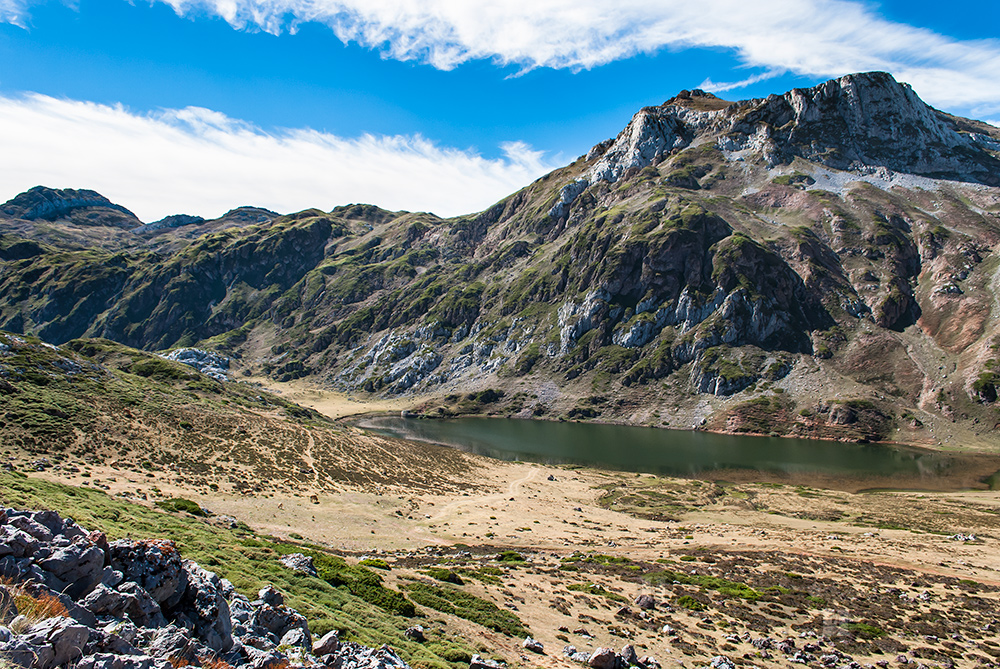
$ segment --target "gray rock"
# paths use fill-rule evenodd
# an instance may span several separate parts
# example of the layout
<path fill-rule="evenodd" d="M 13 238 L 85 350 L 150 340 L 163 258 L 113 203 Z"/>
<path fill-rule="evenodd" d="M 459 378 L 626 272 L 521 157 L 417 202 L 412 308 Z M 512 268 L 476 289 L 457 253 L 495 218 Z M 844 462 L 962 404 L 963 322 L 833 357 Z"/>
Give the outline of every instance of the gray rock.
<path fill-rule="evenodd" d="M 248 623 L 250 620 L 255 610 L 250 601 L 244 596 L 239 594 L 235 594 L 230 596 L 228 601 L 230 610 L 231 620 L 235 623 Z"/>
<path fill-rule="evenodd" d="M 284 597 L 278 590 L 271 586 L 267 586 L 259 591 L 258 596 L 259 600 L 268 605 L 274 607 L 281 607 L 284 603 Z"/>
<path fill-rule="evenodd" d="M 115 588 L 123 582 L 124 578 L 122 573 L 114 569 L 110 566 L 105 566 L 102 572 L 101 583 L 111 588 Z"/>
<path fill-rule="evenodd" d="M 523 648 L 532 652 L 540 654 L 544 654 L 544 647 L 543 643 L 531 637 L 527 637 L 521 644 Z"/>
<path fill-rule="evenodd" d="M 307 574 L 314 577 L 318 575 L 314 565 L 312 557 L 299 553 L 284 555 L 280 560 L 283 565 L 295 571 Z"/>
<path fill-rule="evenodd" d="M 650 594 L 640 594 L 634 601 L 635 605 L 644 610 L 651 610 L 656 608 L 656 601 Z"/>
<path fill-rule="evenodd" d="M 620 654 L 620 659 L 625 667 L 639 666 L 639 660 L 634 647 L 630 644 L 624 646 Z"/>
<path fill-rule="evenodd" d="M 335 655 L 335 659 L 332 666 L 342 669 L 409 669 L 408 665 L 390 648 L 384 645 L 376 650 L 351 642 L 344 642 Z"/>
<path fill-rule="evenodd" d="M 193 625 L 194 635 L 213 651 L 225 653 L 232 647 L 232 626 L 229 607 L 224 597 L 221 581 L 217 575 L 202 568 L 192 561 L 185 561 L 183 567 L 186 574 L 187 586 L 177 608 L 186 612 Z"/>
<path fill-rule="evenodd" d="M 0 657 L 15 666 L 30 668 L 35 660 L 36 656 L 34 648 L 24 640 L 18 637 L 14 637 L 6 641 L 0 642 Z"/>
<path fill-rule="evenodd" d="M 173 625 L 168 625 L 158 631 L 146 649 L 147 654 L 155 658 L 172 660 L 170 661 L 183 660 L 192 663 L 196 658 L 198 646 L 187 630 Z"/>
<path fill-rule="evenodd" d="M 230 364 L 230 358 L 215 353 L 199 349 L 189 348 L 180 348 L 172 351 L 163 357 L 168 360 L 176 361 L 194 368 L 209 377 L 221 381 L 229 381 L 228 375 Z"/>
<path fill-rule="evenodd" d="M 96 615 L 117 618 L 121 618 L 126 610 L 136 605 L 135 596 L 121 593 L 100 582 L 79 604 Z"/>
<path fill-rule="evenodd" d="M 38 545 L 38 541 L 28 533 L 24 531 L 8 525 L 0 529 L 0 557 L 12 556 L 15 559 L 30 557 L 35 551 Z"/>
<path fill-rule="evenodd" d="M 317 643 L 315 643 L 312 649 L 313 654 L 317 656 L 323 656 L 333 654 L 338 650 L 340 645 L 338 632 L 334 630 L 324 635 Z"/>
<path fill-rule="evenodd" d="M 119 540 L 111 543 L 109 549 L 113 567 L 122 573 L 126 580 L 139 584 L 162 608 L 169 609 L 179 602 L 187 585 L 187 574 L 183 568 L 183 562 L 177 549 L 173 542 L 158 540 L 135 541 L 129 540 Z"/>
<path fill-rule="evenodd" d="M 117 588 L 119 592 L 130 598 L 125 613 L 133 623 L 141 627 L 151 627 L 156 628 L 166 625 L 166 620 L 159 605 L 146 590 L 136 583 L 131 581 L 126 581 Z"/>
<path fill-rule="evenodd" d="M 425 631 L 423 627 L 419 625 L 408 627 L 404 632 L 404 637 L 409 639 L 418 643 L 422 643 L 426 641 Z"/>
<path fill-rule="evenodd" d="M 35 669 L 51 669 L 58 666 L 63 666 L 81 657 L 90 634 L 88 628 L 67 617 L 57 617 L 44 620 L 33 626 L 19 639 L 31 647 L 34 657 L 31 666 Z"/>
<path fill-rule="evenodd" d="M 593 651 L 589 658 L 588 665 L 594 669 L 615 669 L 618 662 L 618 655 L 612 648 L 604 647 L 599 647 Z"/>
<path fill-rule="evenodd" d="M 169 661 L 148 656 L 135 654 L 127 655 L 104 653 L 96 653 L 82 658 L 76 665 L 76 669 L 173 669 Z"/>
<path fill-rule="evenodd" d="M 84 651 L 85 656 L 99 653 L 117 655 L 138 655 L 139 651 L 128 641 L 114 633 L 103 630 L 91 630 L 90 637 Z"/>
<path fill-rule="evenodd" d="M 270 650 L 256 655 L 252 661 L 252 666 L 256 669 L 282 669 L 288 665 L 288 659 L 284 654 L 274 650 Z"/>
<path fill-rule="evenodd" d="M 281 646 L 291 646 L 306 649 L 311 649 L 312 645 L 310 636 L 308 629 L 304 629 L 300 627 L 294 627 L 286 632 L 281 638 L 279 644 Z"/>
<path fill-rule="evenodd" d="M 714 669 L 736 669 L 736 666 L 731 659 L 725 656 L 714 656 L 710 662 L 710 666 Z"/>
<path fill-rule="evenodd" d="M 483 658 L 480 655 L 476 654 L 471 657 L 469 669 L 503 669 L 504 665 L 489 659 Z"/>
<path fill-rule="evenodd" d="M 53 540 L 54 533 L 42 524 L 27 516 L 18 516 L 9 519 L 8 525 L 18 529 L 28 534 L 40 542 L 47 543 Z"/>
<path fill-rule="evenodd" d="M 12 633 L 7 627 L 0 625 L 0 643 L 6 643 L 10 641 L 13 637 Z"/>
<path fill-rule="evenodd" d="M 308 625 L 306 619 L 297 612 L 285 606 L 274 607 L 264 603 L 260 608 L 256 609 L 250 623 L 252 629 L 261 629 L 273 635 L 276 639 L 280 639 L 290 630 L 294 628 L 300 628 L 308 633 Z"/>

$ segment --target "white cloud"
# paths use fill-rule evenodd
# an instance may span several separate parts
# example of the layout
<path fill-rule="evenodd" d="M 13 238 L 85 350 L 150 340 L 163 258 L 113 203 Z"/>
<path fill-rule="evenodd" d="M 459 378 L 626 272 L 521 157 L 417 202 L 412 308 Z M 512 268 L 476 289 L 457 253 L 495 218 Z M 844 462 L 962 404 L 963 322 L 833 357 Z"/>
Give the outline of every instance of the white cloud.
<path fill-rule="evenodd" d="M 28 10 L 31 0 L 0 0 L 0 22 L 9 23 L 23 27 L 26 25 L 26 21 Z"/>
<path fill-rule="evenodd" d="M 704 90 L 715 93 L 723 92 L 741 88 L 763 81 L 782 75 L 782 71 L 770 71 L 751 76 L 742 80 L 731 82 L 715 82 L 710 78 L 706 78 L 699 87 Z"/>
<path fill-rule="evenodd" d="M 845 0 L 621 0 L 431 0 L 162 0 L 182 16 L 205 11 L 217 14 L 236 27 L 254 27 L 271 32 L 294 31 L 300 23 L 313 21 L 328 24 L 341 40 L 383 50 L 388 58 L 424 61 L 446 70 L 468 60 L 485 59 L 526 67 L 587 68 L 665 48 L 718 47 L 733 49 L 746 65 L 812 76 L 837 76 L 854 71 L 885 70 L 912 84 L 924 98 L 939 106 L 983 106 L 1000 110 L 1000 40 L 960 41 L 924 29 L 885 20 L 863 2 Z"/>
<path fill-rule="evenodd" d="M 371 136 L 345 138 L 306 129 L 269 133 L 209 109 L 190 108 L 138 115 L 126 109 L 33 94 L 22 98 L 0 98 L 0 146 L 4 146 L 0 180 L 7 192 L 0 193 L 0 202 L 35 185 L 94 189 L 149 221 L 177 212 L 214 216 L 240 205 L 263 206 L 283 213 L 364 201 L 392 210 L 431 211 L 445 216 L 479 211 L 557 166 L 520 141 L 502 145 L 503 159 L 486 159 L 472 151 L 443 147 L 419 136 Z"/>

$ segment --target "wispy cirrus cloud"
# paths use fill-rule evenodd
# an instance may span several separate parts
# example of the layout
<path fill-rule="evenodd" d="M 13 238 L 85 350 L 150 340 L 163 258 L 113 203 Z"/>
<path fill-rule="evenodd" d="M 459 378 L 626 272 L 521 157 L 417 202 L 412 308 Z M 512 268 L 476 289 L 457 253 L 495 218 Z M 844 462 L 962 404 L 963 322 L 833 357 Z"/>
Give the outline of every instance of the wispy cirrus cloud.
<path fill-rule="evenodd" d="M 885 70 L 912 84 L 924 98 L 937 105 L 1000 110 L 1000 40 L 961 41 L 921 28 L 883 19 L 869 4 L 850 0 L 709 0 L 620 0 L 611 4 L 605 0 L 371 0 L 157 0 L 171 5 L 178 14 L 192 16 L 209 11 L 238 28 L 250 27 L 274 33 L 293 31 L 304 22 L 326 23 L 341 40 L 381 50 L 387 58 L 425 62 L 445 70 L 470 60 L 489 59 L 525 67 L 588 68 L 658 50 L 703 47 L 732 49 L 746 66 L 813 76 L 836 76 L 855 71 Z"/>
<path fill-rule="evenodd" d="M 736 89 L 743 88 L 747 86 L 780 76 L 784 72 L 775 70 L 771 70 L 763 73 L 757 74 L 735 82 L 715 82 L 711 78 L 707 78 L 700 84 L 699 88 L 715 93 L 723 92 Z"/>
<path fill-rule="evenodd" d="M 555 167 L 544 155 L 519 141 L 503 145 L 504 158 L 487 159 L 473 151 L 444 147 L 419 136 L 363 136 L 350 139 L 306 129 L 267 132 L 209 109 L 189 108 L 137 115 L 122 107 L 67 100 L 34 94 L 18 98 L 0 97 L 0 144 L 5 150 L 0 166 L 0 180 L 6 192 L 0 193 L 0 202 L 32 186 L 91 188 L 134 211 L 145 222 L 178 212 L 214 216 L 238 205 L 257 205 L 285 213 L 315 207 L 326 209 L 352 202 L 370 202 L 389 209 L 425 210 L 448 216 L 480 210 Z"/>

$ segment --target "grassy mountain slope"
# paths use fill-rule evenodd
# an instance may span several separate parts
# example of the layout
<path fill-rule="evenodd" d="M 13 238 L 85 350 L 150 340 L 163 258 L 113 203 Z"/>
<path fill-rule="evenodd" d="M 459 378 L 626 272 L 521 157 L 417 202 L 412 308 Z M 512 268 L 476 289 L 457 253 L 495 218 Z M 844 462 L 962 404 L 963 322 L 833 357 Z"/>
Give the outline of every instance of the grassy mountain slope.
<path fill-rule="evenodd" d="M 621 135 L 478 214 L 444 220 L 429 214 L 392 213 L 367 205 L 305 211 L 151 247 L 138 238 L 123 250 L 73 249 L 12 234 L 0 241 L 0 327 L 57 342 L 97 335 L 150 351 L 195 344 L 229 353 L 246 373 L 265 373 L 280 381 L 304 377 L 343 390 L 418 396 L 429 413 L 454 413 L 467 392 L 490 388 L 504 393 L 487 411 L 504 414 L 562 416 L 688 427 L 701 424 L 736 431 L 938 443 L 955 420 L 966 440 L 986 439 L 999 420 L 996 330 L 1000 232 L 1000 191 L 996 187 L 1000 136 L 986 125 L 945 115 L 924 105 L 909 88 L 877 73 L 850 77 L 773 98 L 728 104 L 699 91 L 638 112 Z M 762 397 L 783 407 L 763 423 L 757 419 Z"/>
<path fill-rule="evenodd" d="M 147 476 L 150 483 L 176 481 L 190 489 L 241 493 L 293 488 L 302 493 L 320 494 L 344 484 L 378 486 L 404 459 L 415 488 L 451 489 L 446 476 L 468 470 L 469 464 L 460 452 L 439 452 L 417 445 L 391 444 L 341 428 L 314 411 L 292 403 L 252 385 L 216 381 L 187 366 L 105 340 L 73 340 L 57 348 L 35 339 L 0 332 L 0 441 L 6 458 L 84 473 L 92 462 L 109 465 L 123 474 Z"/>

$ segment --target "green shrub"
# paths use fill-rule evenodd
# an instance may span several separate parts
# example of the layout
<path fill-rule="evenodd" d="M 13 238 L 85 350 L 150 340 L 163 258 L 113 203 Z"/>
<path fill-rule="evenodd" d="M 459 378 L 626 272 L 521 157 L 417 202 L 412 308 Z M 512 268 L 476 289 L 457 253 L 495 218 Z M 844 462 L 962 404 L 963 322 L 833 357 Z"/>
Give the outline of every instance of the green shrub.
<path fill-rule="evenodd" d="M 196 503 L 190 500 L 182 498 L 169 498 L 171 499 L 161 500 L 156 502 L 157 506 L 167 511 L 188 513 L 195 516 L 203 517 L 207 515 L 202 508 Z"/>
<path fill-rule="evenodd" d="M 470 594 L 451 586 L 436 586 L 423 583 L 412 583 L 404 587 L 413 601 L 422 606 L 462 618 L 509 636 L 518 637 L 526 636 L 529 632 L 517 616 L 510 612 L 499 608 L 493 603 Z"/>
<path fill-rule="evenodd" d="M 693 611 L 702 611 L 707 608 L 704 604 L 693 597 L 689 595 L 683 595 L 676 600 L 676 604 L 681 608 L 687 609 Z"/>

